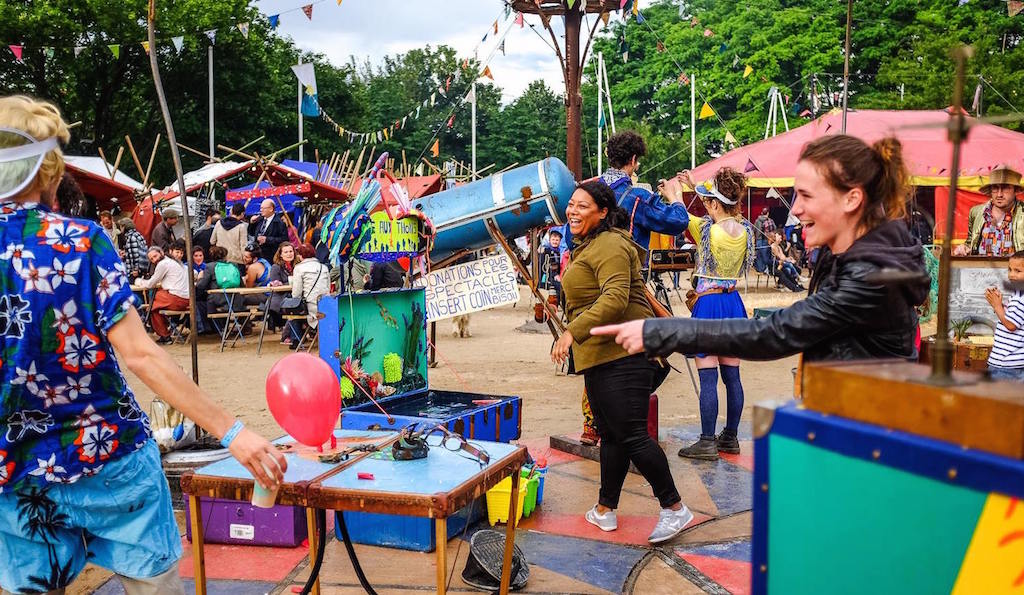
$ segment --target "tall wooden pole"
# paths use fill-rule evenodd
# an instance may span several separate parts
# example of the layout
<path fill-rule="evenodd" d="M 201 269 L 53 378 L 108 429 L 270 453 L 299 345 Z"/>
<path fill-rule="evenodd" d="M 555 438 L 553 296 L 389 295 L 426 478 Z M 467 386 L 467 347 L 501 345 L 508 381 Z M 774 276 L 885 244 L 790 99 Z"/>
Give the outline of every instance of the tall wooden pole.
<path fill-rule="evenodd" d="M 847 114 L 849 71 L 851 44 L 852 0 L 848 0 L 846 26 L 844 65 L 843 84 L 842 115 L 842 133 L 846 135 L 847 127 Z"/>
<path fill-rule="evenodd" d="M 581 25 L 583 13 L 577 10 L 568 10 L 565 15 L 565 51 L 567 119 L 567 160 L 566 164 L 577 180 L 582 179 L 582 97 L 580 93 L 581 73 L 580 39 Z"/>

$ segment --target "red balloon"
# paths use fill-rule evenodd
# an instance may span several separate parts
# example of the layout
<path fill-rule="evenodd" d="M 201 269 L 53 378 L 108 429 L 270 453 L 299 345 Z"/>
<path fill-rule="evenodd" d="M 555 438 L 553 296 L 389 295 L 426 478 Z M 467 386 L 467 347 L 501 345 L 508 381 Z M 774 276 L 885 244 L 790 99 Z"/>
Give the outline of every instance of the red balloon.
<path fill-rule="evenodd" d="M 274 418 L 283 429 L 300 443 L 317 447 L 322 445 L 329 440 L 339 417 L 341 400 L 339 381 L 327 363 L 321 359 L 306 353 L 297 353 L 286 356 L 273 366 L 266 380 L 266 395 L 269 408 Z"/>

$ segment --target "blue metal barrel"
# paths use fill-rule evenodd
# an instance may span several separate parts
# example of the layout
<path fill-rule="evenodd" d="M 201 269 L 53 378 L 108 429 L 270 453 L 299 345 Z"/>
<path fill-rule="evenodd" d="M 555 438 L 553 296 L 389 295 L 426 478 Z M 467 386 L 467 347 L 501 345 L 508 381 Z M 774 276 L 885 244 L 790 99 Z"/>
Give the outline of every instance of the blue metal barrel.
<path fill-rule="evenodd" d="M 530 229 L 546 225 L 564 223 L 565 210 L 576 183 L 572 174 L 561 160 L 551 157 L 540 161 L 487 177 L 468 184 L 427 196 L 414 202 L 414 206 L 422 210 L 434 223 L 437 233 L 430 256 L 431 260 L 437 261 L 463 249 L 474 250 L 494 243 L 483 222 L 489 218 L 494 218 L 504 235 L 514 238 L 523 235 Z"/>

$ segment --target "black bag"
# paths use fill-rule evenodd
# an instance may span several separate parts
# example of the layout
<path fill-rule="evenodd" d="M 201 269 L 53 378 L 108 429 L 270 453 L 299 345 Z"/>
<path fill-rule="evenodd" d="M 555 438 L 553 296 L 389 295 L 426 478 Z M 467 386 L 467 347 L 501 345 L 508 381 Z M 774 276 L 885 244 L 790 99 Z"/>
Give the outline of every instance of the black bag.
<path fill-rule="evenodd" d="M 281 309 L 283 310 L 292 311 L 300 309 L 305 310 L 305 306 L 304 301 L 301 297 L 285 297 L 281 303 Z"/>

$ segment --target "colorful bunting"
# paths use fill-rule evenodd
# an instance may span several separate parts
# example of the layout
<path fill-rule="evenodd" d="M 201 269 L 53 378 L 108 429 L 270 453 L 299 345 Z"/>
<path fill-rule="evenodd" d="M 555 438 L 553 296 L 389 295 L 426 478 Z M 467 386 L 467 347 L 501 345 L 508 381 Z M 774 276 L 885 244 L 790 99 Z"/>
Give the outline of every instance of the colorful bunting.
<path fill-rule="evenodd" d="M 486 77 L 492 80 L 494 80 L 494 78 L 489 67 L 490 66 L 486 66 L 484 70 L 481 74 L 481 76 Z"/>
<path fill-rule="evenodd" d="M 1007 5 L 1008 12 L 1008 16 L 1013 17 L 1020 13 L 1024 8 L 1024 1 L 1016 0 L 1008 0 Z"/>
<path fill-rule="evenodd" d="M 807 117 L 812 115 L 812 111 L 804 109 L 799 115 L 801 117 Z"/>
<path fill-rule="evenodd" d="M 744 168 L 744 173 L 748 173 L 752 171 L 759 171 L 759 169 L 749 157 Z"/>
<path fill-rule="evenodd" d="M 524 17 L 522 13 L 517 13 L 515 23 L 521 28 L 525 27 L 524 26 Z M 607 23 L 607 19 L 605 22 Z"/>
<path fill-rule="evenodd" d="M 688 76 L 687 76 L 685 72 L 681 73 L 678 78 L 678 82 L 682 85 L 688 85 L 690 84 L 690 80 Z"/>
<path fill-rule="evenodd" d="M 268 17 L 268 23 L 271 30 L 275 29 L 279 26 L 280 18 L 280 14 L 276 15 L 272 15 Z"/>
<path fill-rule="evenodd" d="M 73 52 L 74 50 L 74 55 L 76 59 L 85 48 L 85 46 L 75 46 Z"/>
<path fill-rule="evenodd" d="M 656 51 L 660 53 L 665 51 L 665 47 L 663 42 L 660 40 L 658 40 L 656 46 Z"/>
<path fill-rule="evenodd" d="M 144 40 L 141 44 L 143 48 L 145 53 L 148 55 L 149 51 L 149 42 Z"/>
<path fill-rule="evenodd" d="M 636 8 L 634 5 L 634 13 L 636 17 L 637 22 L 640 23 L 645 23 L 646 19 L 643 15 L 644 14 L 636 12 Z"/>
<path fill-rule="evenodd" d="M 724 138 L 725 142 L 733 144 L 738 144 L 736 139 L 732 134 L 731 132 L 727 130 Z"/>
<path fill-rule="evenodd" d="M 753 71 L 752 67 L 748 65 L 746 65 L 744 70 L 743 77 L 743 78 L 747 78 Z"/>
<path fill-rule="evenodd" d="M 172 38 L 172 43 L 177 53 L 181 53 L 180 52 L 183 46 L 184 36 L 177 36 Z"/>
<path fill-rule="evenodd" d="M 15 56 L 15 57 L 18 62 L 22 62 L 23 46 L 19 45 L 10 45 L 8 46 Z"/>
<path fill-rule="evenodd" d="M 493 30 L 495 35 L 499 34 L 498 33 L 498 22 L 496 19 L 493 23 Z"/>
<path fill-rule="evenodd" d="M 713 36 L 714 35 L 713 31 L 707 28 L 706 28 L 703 33 L 703 37 L 709 38 Z"/>
<path fill-rule="evenodd" d="M 250 22 L 243 22 L 236 25 L 238 29 L 246 40 L 248 38 Z"/>
<path fill-rule="evenodd" d="M 205 31 L 206 36 L 208 37 L 211 44 L 215 46 L 215 41 L 216 37 L 217 29 L 210 29 L 212 30 Z"/>
<path fill-rule="evenodd" d="M 313 4 L 309 4 L 302 7 L 302 10 L 309 20 L 313 19 L 312 18 L 313 10 Z"/>
<path fill-rule="evenodd" d="M 506 55 L 505 40 L 503 39 L 499 47 L 499 49 L 501 52 L 504 57 Z"/>
<path fill-rule="evenodd" d="M 337 0 L 337 5 L 340 6 L 341 6 L 342 2 L 342 0 Z"/>
<path fill-rule="evenodd" d="M 715 113 L 709 103 L 705 101 L 702 106 L 699 115 L 699 119 L 704 119 L 709 118 L 715 116 Z"/>
<path fill-rule="evenodd" d="M 734 69 L 736 67 L 739 62 L 739 58 L 738 54 L 734 54 L 734 58 L 731 65 Z"/>
<path fill-rule="evenodd" d="M 447 123 L 447 126 L 450 130 L 453 126 L 455 117 L 454 112 L 449 119 Z"/>
<path fill-rule="evenodd" d="M 119 59 L 119 55 L 120 45 L 118 44 L 107 45 L 108 48 L 112 53 L 115 59 L 115 60 Z"/>
<path fill-rule="evenodd" d="M 431 153 L 433 157 L 438 157 L 439 155 L 439 139 L 435 139 L 435 140 L 431 148 Z"/>
<path fill-rule="evenodd" d="M 605 11 L 601 13 L 601 17 L 600 17 L 605 27 L 608 25 L 610 16 L 610 12 L 606 11 Z"/>
<path fill-rule="evenodd" d="M 727 50 L 727 44 L 725 43 L 720 44 L 720 45 L 718 49 L 718 53 L 721 54 L 726 52 Z"/>

